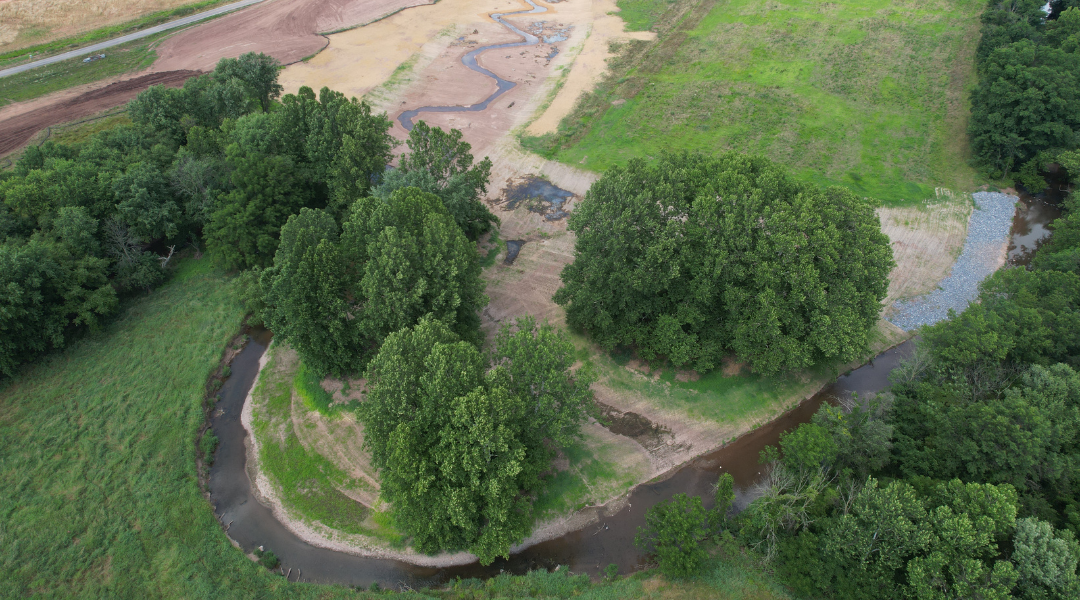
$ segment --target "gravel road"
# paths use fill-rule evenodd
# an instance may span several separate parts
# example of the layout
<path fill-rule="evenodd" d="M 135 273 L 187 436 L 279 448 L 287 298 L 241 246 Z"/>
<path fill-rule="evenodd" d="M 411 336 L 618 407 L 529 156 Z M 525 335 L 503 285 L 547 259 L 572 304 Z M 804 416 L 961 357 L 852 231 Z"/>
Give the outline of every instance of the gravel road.
<path fill-rule="evenodd" d="M 1000 260 L 1007 246 L 1018 197 L 996 192 L 980 192 L 972 195 L 976 205 L 970 217 L 966 239 L 960 256 L 955 263 L 949 275 L 941 281 L 938 288 L 923 296 L 908 300 L 898 301 L 893 305 L 899 310 L 887 320 L 908 331 L 946 319 L 950 309 L 960 312 L 977 297 L 979 284 L 999 267 Z"/>

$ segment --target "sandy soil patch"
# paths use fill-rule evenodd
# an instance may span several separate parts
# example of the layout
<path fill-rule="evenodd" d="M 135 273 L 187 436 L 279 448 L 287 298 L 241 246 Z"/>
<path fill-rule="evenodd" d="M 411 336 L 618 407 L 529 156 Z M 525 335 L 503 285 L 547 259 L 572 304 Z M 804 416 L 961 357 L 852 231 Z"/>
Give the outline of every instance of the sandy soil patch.
<path fill-rule="evenodd" d="M 332 35 L 328 47 L 309 61 L 288 67 L 280 77 L 288 93 L 306 85 L 316 90 L 325 85 L 351 96 L 363 96 L 394 119 L 404 110 L 421 106 L 468 105 L 481 101 L 495 90 L 494 80 L 461 65 L 461 56 L 477 47 L 518 41 L 522 38 L 490 19 L 489 14 L 530 9 L 529 5 L 519 0 L 443 0 L 437 4 L 411 9 L 359 29 Z M 505 133 L 533 118 L 565 69 L 569 71 L 565 85 L 545 112 L 545 118 L 558 120 L 577 98 L 561 99 L 566 93 L 576 94 L 588 88 L 603 71 L 609 42 L 630 37 L 646 38 L 655 34 L 630 34 L 623 32 L 623 22 L 611 13 L 617 10 L 613 0 L 569 0 L 556 3 L 536 2 L 548 12 L 504 17 L 521 29 L 567 30 L 567 39 L 528 47 L 486 51 L 478 59 L 479 64 L 505 79 L 519 84 L 483 111 L 472 113 L 422 113 L 417 117 L 433 125 L 462 130 L 477 156 L 483 156 Z M 403 139 L 407 133 L 395 122 L 393 134 Z"/>
<path fill-rule="evenodd" d="M 9 0 L 0 2 L 0 53 L 76 35 L 100 28 L 130 21 L 151 13 L 175 8 L 194 3 L 192 0 L 56 0 Z"/>
<path fill-rule="evenodd" d="M 554 132 L 562 118 L 569 114 L 580 96 L 593 88 L 607 70 L 607 61 L 612 55 L 609 49 L 612 42 L 633 39 L 650 41 L 656 38 L 656 32 L 626 32 L 624 21 L 616 15 L 619 10 L 614 0 L 592 0 L 590 9 L 594 17 L 590 30 L 566 77 L 564 84 L 542 115 L 532 122 L 526 130 L 529 135 L 539 135 Z"/>
<path fill-rule="evenodd" d="M 893 305 L 896 301 L 921 295 L 933 290 L 949 273 L 963 247 L 967 231 L 967 225 L 973 206 L 968 194 L 940 193 L 937 201 L 911 207 L 878 209 L 882 230 L 890 238 L 896 266 L 890 275 L 888 295 L 884 303 L 886 307 L 886 316 L 895 309 Z M 1004 255 L 992 257 L 1004 264 Z"/>
<path fill-rule="evenodd" d="M 319 33 L 367 23 L 407 7 L 427 3 L 431 0 L 270 0 L 183 31 L 162 42 L 157 49 L 158 59 L 151 68 L 152 72 L 180 69 L 211 70 L 220 58 L 232 58 L 248 52 L 263 52 L 272 56 L 284 64 L 289 64 L 316 53 L 327 45 L 328 39 Z"/>

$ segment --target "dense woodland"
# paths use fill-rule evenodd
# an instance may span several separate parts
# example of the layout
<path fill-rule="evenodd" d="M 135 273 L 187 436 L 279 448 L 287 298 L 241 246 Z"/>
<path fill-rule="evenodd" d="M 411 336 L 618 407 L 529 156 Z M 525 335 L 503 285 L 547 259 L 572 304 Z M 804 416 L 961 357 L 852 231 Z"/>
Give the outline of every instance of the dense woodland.
<path fill-rule="evenodd" d="M 971 96 L 972 114 L 969 129 L 972 151 L 976 161 L 991 177 L 1000 178 L 1018 173 L 1020 182 L 1033 192 L 1044 189 L 1043 173 L 1049 164 L 1062 164 L 1075 176 L 1080 176 L 1080 4 L 1075 0 L 1054 0 L 1049 16 L 1042 9 L 1045 3 L 1038 0 L 991 0 L 982 17 L 983 27 L 976 58 L 979 81 Z"/>
<path fill-rule="evenodd" d="M 949 320 L 922 329 L 914 355 L 891 374 L 892 391 L 872 398 L 844 398 L 838 406 L 824 405 L 809 423 L 783 435 L 779 447 L 762 453 L 767 473 L 759 498 L 734 519 L 702 509 L 700 500 L 681 498 L 656 510 L 641 541 L 660 554 L 660 566 L 675 575 L 691 574 L 706 556 L 701 543 L 741 544 L 760 553 L 800 596 L 839 598 L 1001 598 L 1063 599 L 1080 597 L 1077 567 L 1080 555 L 1080 357 L 1080 207 L 1074 194 L 1049 243 L 1039 250 L 1033 266 L 1002 269 L 983 283 L 979 301 Z M 724 514 L 723 484 L 716 504 Z M 662 545 L 665 536 L 680 540 Z"/>

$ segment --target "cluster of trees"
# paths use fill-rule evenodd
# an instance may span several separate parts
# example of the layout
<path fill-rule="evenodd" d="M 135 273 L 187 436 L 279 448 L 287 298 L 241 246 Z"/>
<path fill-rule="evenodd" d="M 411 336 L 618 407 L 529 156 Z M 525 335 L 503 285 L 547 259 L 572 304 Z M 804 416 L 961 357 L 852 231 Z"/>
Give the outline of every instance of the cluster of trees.
<path fill-rule="evenodd" d="M 769 470 L 760 495 L 732 525 L 742 543 L 759 551 L 799 594 L 837 598 L 1000 598 L 1063 599 L 1080 597 L 1077 567 L 1080 557 L 1080 389 L 1080 233 L 1080 219 L 1075 196 L 1069 199 L 1065 216 L 1054 224 L 1055 234 L 1036 256 L 1032 267 L 1001 270 L 983 284 L 979 299 L 958 315 L 922 330 L 914 355 L 891 374 L 891 392 L 873 398 L 848 398 L 838 407 L 824 405 L 809 423 L 781 436 L 780 446 L 762 453 Z M 678 557 L 700 552 L 700 544 L 683 532 L 683 543 L 668 551 Z"/>
<path fill-rule="evenodd" d="M 281 90 L 276 83 L 277 65 L 269 57 L 252 55 L 222 61 L 213 73 L 194 78 L 178 91 L 152 87 L 129 106 L 133 124 L 100 133 L 77 147 L 50 143 L 27 149 L 13 170 L 0 173 L 0 371 L 10 376 L 18 365 L 45 351 L 61 348 L 77 331 L 94 328 L 117 309 L 122 295 L 151 288 L 162 280 L 172 251 L 198 239 L 202 229 L 211 223 L 218 194 L 232 190 L 232 165 L 212 163 L 216 153 L 229 142 L 234 122 L 264 109 Z M 184 148 L 189 133 L 194 141 Z"/>
<path fill-rule="evenodd" d="M 498 221 L 480 199 L 489 182 L 491 161 L 475 162 L 462 133 L 416 124 L 396 169 L 388 169 L 395 143 L 388 133 L 392 123 L 364 103 L 325 88 L 317 95 L 308 87 L 280 98 L 279 65 L 268 56 L 251 54 L 221 61 L 213 73 L 191 79 L 181 88 L 150 87 L 127 106 L 131 124 L 106 131 L 75 147 L 52 144 L 29 148 L 13 171 L 0 176 L 0 372 L 8 375 L 37 352 L 61 347 L 78 330 L 94 327 L 116 310 L 124 292 L 148 290 L 163 280 L 167 261 L 178 246 L 202 247 L 225 268 L 241 270 L 244 294 L 255 317 L 298 350 L 307 368 L 321 375 L 369 372 L 371 396 L 361 411 L 371 449 L 398 527 L 423 551 L 470 549 L 488 563 L 528 535 L 532 524 L 531 504 L 556 451 L 577 437 L 588 396 L 589 377 L 570 373 L 574 349 L 564 334 L 526 319 L 502 330 L 489 357 L 481 353 L 480 311 L 486 303 L 475 240 Z"/>
<path fill-rule="evenodd" d="M 591 395 L 588 376 L 569 376 L 575 350 L 565 334 L 546 324 L 539 327 L 528 317 L 501 328 L 487 356 L 436 318 L 424 317 L 417 325 L 389 335 L 368 368 L 368 395 L 360 410 L 365 427 L 365 443 L 380 474 L 381 496 L 392 505 L 396 524 L 412 535 L 412 545 L 422 553 L 465 548 L 477 555 L 483 565 L 491 562 L 529 535 L 533 524 L 532 501 L 543 485 L 542 475 L 550 470 L 556 448 L 566 447 L 577 439 Z"/>
<path fill-rule="evenodd" d="M 894 263 L 888 239 L 881 231 L 873 203 L 837 186 L 823 190 L 795 180 L 767 159 L 730 153 L 713 157 L 687 153 L 665 156 L 651 164 L 639 159 L 609 169 L 591 188 L 569 219 L 569 228 L 577 234 L 574 262 L 562 271 L 563 286 L 554 299 L 566 307 L 569 325 L 585 331 L 605 349 L 631 345 L 647 360 L 661 355 L 675 364 L 706 371 L 718 366 L 724 354 L 732 352 L 762 374 L 804 368 L 824 359 L 852 360 L 865 349 L 887 291 L 887 277 Z"/>
<path fill-rule="evenodd" d="M 982 17 L 983 27 L 976 58 L 979 82 L 972 94 L 972 116 L 969 128 L 973 152 L 981 167 L 994 177 L 1006 177 L 1012 172 L 1018 173 L 1020 182 L 1035 192 L 1046 187 L 1042 172 L 1049 163 L 1074 164 L 1080 159 L 1080 4 L 1075 0 L 1056 0 L 1049 15 L 1043 12 L 1041 0 L 991 0 Z M 1069 168 L 1070 176 L 1080 177 L 1080 168 Z"/>

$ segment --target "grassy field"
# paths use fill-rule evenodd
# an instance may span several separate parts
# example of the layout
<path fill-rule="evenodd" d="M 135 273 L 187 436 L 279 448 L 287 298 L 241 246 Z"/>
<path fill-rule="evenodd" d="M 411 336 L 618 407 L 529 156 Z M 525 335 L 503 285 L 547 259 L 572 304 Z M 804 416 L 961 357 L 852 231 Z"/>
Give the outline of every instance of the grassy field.
<path fill-rule="evenodd" d="M 186 0 L 130 0 L 117 7 L 111 0 L 95 2 L 77 2 L 50 0 L 10 0 L 0 5 L 0 69 L 7 68 L 30 60 L 30 54 L 38 59 L 154 26 L 236 0 L 201 0 L 193 3 Z M 151 11 L 135 19 L 100 27 L 94 25 L 116 20 L 115 15 L 130 15 Z M 56 30 L 82 29 L 93 26 L 91 30 L 74 36 L 58 38 Z M 3 41 L 9 36 L 13 39 L 9 42 Z"/>
<path fill-rule="evenodd" d="M 609 76 L 561 123 L 558 133 L 522 139 L 525 147 L 567 163 L 598 171 L 633 157 L 653 158 L 663 152 L 686 149 L 714 152 L 730 149 L 769 156 L 805 180 L 821 184 L 839 184 L 894 205 L 933 197 L 936 186 L 969 191 L 976 183 L 976 174 L 967 164 L 967 91 L 974 85 L 973 58 L 983 0 L 912 0 L 900 3 L 883 0 L 840 0 L 829 4 L 802 0 L 772 0 L 764 4 L 747 0 L 618 0 L 629 29 L 660 31 L 657 41 L 628 43 L 612 61 Z"/>
<path fill-rule="evenodd" d="M 157 57 L 153 48 L 157 41 L 169 34 L 162 33 L 105 50 L 106 57 L 85 64 L 82 58 L 70 59 L 0 79 L 0 106 L 13 102 L 30 100 L 57 91 L 148 68 Z"/>
<path fill-rule="evenodd" d="M 203 420 L 202 401 L 207 378 L 216 367 L 226 343 L 239 329 L 243 313 L 230 281 L 204 260 L 182 262 L 172 281 L 147 296 L 133 300 L 107 328 L 42 361 L 0 387 L 0 597 L 91 597 L 148 598 L 268 597 L 287 588 L 286 582 L 252 563 L 230 545 L 197 485 L 194 440 Z M 345 593 L 343 589 L 288 585 L 292 597 L 327 597 Z"/>

